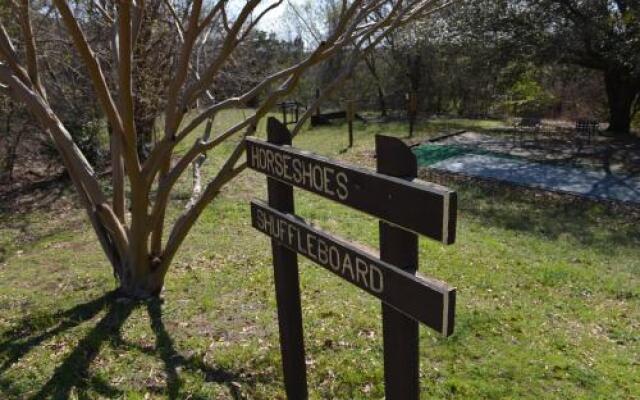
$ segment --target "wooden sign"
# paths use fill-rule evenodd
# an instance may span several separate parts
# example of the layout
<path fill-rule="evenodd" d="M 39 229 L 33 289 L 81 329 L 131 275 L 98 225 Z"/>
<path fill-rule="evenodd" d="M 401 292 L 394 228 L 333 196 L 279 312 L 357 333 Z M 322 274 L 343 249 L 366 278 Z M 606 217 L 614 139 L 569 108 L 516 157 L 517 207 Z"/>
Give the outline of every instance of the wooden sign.
<path fill-rule="evenodd" d="M 445 283 L 417 276 L 418 258 L 418 233 L 450 245 L 455 239 L 456 213 L 456 194 L 444 187 L 416 180 L 417 164 L 415 156 L 403 142 L 394 137 L 376 136 L 377 172 L 352 167 L 292 148 L 289 130 L 274 118 L 269 118 L 267 126 L 268 143 L 254 138 L 246 139 L 248 167 L 267 175 L 268 205 L 259 201 L 251 201 L 252 226 L 271 237 L 281 351 L 287 399 L 308 399 L 297 254 L 301 254 L 382 301 L 382 321 L 385 379 L 385 398 L 389 400 L 419 400 L 419 321 L 449 337 L 453 332 L 456 291 Z M 369 251 L 324 232 L 294 216 L 293 186 L 304 189 L 379 218 L 380 258 Z"/>
<path fill-rule="evenodd" d="M 351 167 L 291 147 L 274 145 L 255 138 L 246 138 L 248 166 L 284 183 L 298 187 L 343 204 L 414 232 L 448 244 L 454 243 L 456 222 L 456 194 L 445 187 L 416 180 L 405 180 L 358 168 Z"/>
<path fill-rule="evenodd" d="M 380 299 L 397 310 L 447 336 L 453 334 L 455 301 L 455 289 L 442 282 L 410 274 L 379 259 L 370 253 L 345 241 L 330 235 L 294 216 L 279 212 L 259 201 L 251 201 L 252 227 L 268 235 L 289 249 L 304 256 L 345 280 Z"/>

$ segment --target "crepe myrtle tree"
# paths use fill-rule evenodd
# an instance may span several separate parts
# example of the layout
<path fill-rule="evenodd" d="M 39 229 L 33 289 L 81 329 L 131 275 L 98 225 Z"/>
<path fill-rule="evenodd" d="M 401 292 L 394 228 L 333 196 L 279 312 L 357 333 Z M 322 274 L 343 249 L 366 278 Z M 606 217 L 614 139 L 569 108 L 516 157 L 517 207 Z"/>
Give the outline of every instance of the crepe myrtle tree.
<path fill-rule="evenodd" d="M 134 50 L 144 22 L 145 0 L 100 0 L 72 3 L 68 0 L 38 1 L 37 5 L 26 0 L 9 0 L 13 16 L 19 23 L 19 33 L 12 36 L 6 28 L 7 20 L 0 25 L 0 90 L 23 104 L 49 135 L 60 155 L 119 284 L 119 290 L 129 297 L 144 298 L 159 295 L 173 259 L 198 217 L 228 183 L 246 168 L 244 140 L 234 140 L 235 145 L 211 180 L 205 183 L 198 197 L 188 205 L 171 226 L 164 220 L 176 182 L 204 153 L 233 138 L 244 138 L 255 133 L 257 124 L 279 100 L 291 92 L 309 70 L 339 54 L 348 59 L 322 91 L 325 96 L 338 87 L 359 60 L 378 45 L 383 37 L 396 28 L 448 5 L 437 0 L 342 0 L 337 22 L 320 43 L 291 65 L 267 76 L 243 94 L 225 99 L 216 99 L 191 118 L 186 118 L 189 111 L 211 88 L 221 70 L 234 64 L 234 53 L 264 16 L 283 5 L 283 0 L 247 0 L 242 2 L 194 0 L 172 4 L 172 0 L 165 0 L 164 4 L 179 43 L 166 94 L 161 136 L 143 161 L 138 153 L 134 98 L 145 93 L 134 93 Z M 46 90 L 45 64 L 41 61 L 32 20 L 46 16 L 60 22 L 83 65 L 110 131 L 112 168 L 110 192 L 105 192 L 102 183 L 58 116 Z M 191 132 L 223 110 L 242 107 L 259 98 L 259 105 L 229 128 L 195 140 L 186 151 L 178 156 L 175 152 L 176 146 L 186 140 Z M 87 35 L 92 20 L 82 8 L 88 4 L 98 9 L 104 20 L 111 24 L 115 46 L 111 46 L 115 63 L 103 63 L 93 49 Z M 195 66 L 196 52 L 203 34 L 218 35 L 216 53 L 205 65 Z M 296 134 L 309 115 L 309 111 L 292 131 Z M 219 24 L 223 29 L 208 29 L 213 24 Z M 125 186 L 128 182 L 130 196 L 125 196 Z"/>

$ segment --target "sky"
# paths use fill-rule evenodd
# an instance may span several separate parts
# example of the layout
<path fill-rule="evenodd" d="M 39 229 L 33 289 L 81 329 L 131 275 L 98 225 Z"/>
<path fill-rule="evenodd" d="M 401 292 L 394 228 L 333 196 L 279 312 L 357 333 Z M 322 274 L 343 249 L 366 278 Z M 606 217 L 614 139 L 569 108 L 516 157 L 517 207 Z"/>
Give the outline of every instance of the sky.
<path fill-rule="evenodd" d="M 285 24 L 283 16 L 285 15 L 289 3 L 295 6 L 299 6 L 305 3 L 307 0 L 284 0 L 281 5 L 267 14 L 261 21 L 258 26 L 259 29 L 268 32 L 272 32 L 282 39 L 290 39 L 290 28 L 286 22 Z M 258 13 L 260 12 L 272 4 L 276 2 L 276 0 L 262 0 L 263 4 L 258 7 Z M 229 3 L 231 7 L 237 7 L 238 10 L 244 4 L 246 0 L 231 0 Z"/>

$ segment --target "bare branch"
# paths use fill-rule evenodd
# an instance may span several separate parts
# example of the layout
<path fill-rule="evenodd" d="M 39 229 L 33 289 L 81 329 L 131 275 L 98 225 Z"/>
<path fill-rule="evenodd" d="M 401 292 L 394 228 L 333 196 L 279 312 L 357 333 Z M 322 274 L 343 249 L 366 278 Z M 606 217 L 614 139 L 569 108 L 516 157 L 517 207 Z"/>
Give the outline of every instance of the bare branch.
<path fill-rule="evenodd" d="M 283 0 L 279 0 L 269 6 L 260 13 L 251 23 L 247 29 L 246 28 L 240 39 L 241 42 L 246 39 L 247 36 L 252 32 L 255 27 L 263 18 L 265 16 L 270 12 L 282 4 Z"/>
<path fill-rule="evenodd" d="M 211 64 L 202 75 L 202 79 L 186 89 L 182 101 L 182 106 L 185 107 L 192 103 L 211 84 L 216 75 L 233 52 L 239 43 L 238 36 L 241 29 L 248 18 L 260 2 L 260 0 L 247 0 L 238 17 L 229 30 L 221 48 L 218 56 Z M 226 15 L 223 11 L 223 17 L 226 21 Z"/>
<path fill-rule="evenodd" d="M 36 51 L 36 46 L 31 23 L 30 14 L 30 9 L 28 0 L 22 0 L 19 7 L 20 25 L 24 41 L 26 56 L 27 71 L 30 79 L 35 89 L 42 97 L 46 99 L 46 93 L 40 79 Z"/>
<path fill-rule="evenodd" d="M 98 0 L 92 0 L 92 3 L 103 17 L 108 23 L 112 24 L 115 22 L 113 16 L 111 16 L 107 10 L 102 6 Z"/>
<path fill-rule="evenodd" d="M 136 152 L 134 138 L 128 136 L 107 85 L 104 74 L 94 53 L 90 47 L 82 30 L 65 0 L 54 0 L 62 18 L 73 40 L 74 44 L 85 64 L 102 108 L 106 115 L 116 134 L 121 136 L 124 144 L 124 149 L 123 154 L 128 173 L 133 181 L 138 181 L 139 177 L 140 167 Z"/>
<path fill-rule="evenodd" d="M 30 80 L 27 72 L 20 64 L 19 59 L 14 46 L 4 26 L 4 24 L 0 23 L 0 59 L 6 63 L 6 64 L 22 82 L 29 86 L 32 84 Z"/>
<path fill-rule="evenodd" d="M 133 146 L 133 151 L 135 155 L 135 162 L 139 165 L 139 160 L 137 152 L 137 137 L 135 128 L 132 83 L 132 57 L 133 57 L 131 12 L 130 1 L 125 0 L 119 2 L 118 15 L 118 54 L 119 106 L 120 116 L 122 120 L 124 132 L 124 136 L 128 138 L 129 142 L 129 146 Z"/>
<path fill-rule="evenodd" d="M 163 0 L 163 2 L 169 11 L 172 17 L 174 24 L 175 25 L 181 42 L 184 42 L 184 38 L 185 30 L 180 18 L 179 18 L 175 9 L 171 3 L 171 0 Z"/>

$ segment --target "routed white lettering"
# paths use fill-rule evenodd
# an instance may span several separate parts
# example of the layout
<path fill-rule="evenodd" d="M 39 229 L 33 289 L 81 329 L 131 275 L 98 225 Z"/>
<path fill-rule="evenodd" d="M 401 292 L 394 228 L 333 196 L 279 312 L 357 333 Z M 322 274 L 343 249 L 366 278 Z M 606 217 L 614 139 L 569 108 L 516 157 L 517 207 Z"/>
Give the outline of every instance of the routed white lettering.
<path fill-rule="evenodd" d="M 266 163 L 269 171 L 272 173 L 274 173 L 274 169 L 273 165 L 274 159 L 274 153 L 270 150 L 269 149 L 266 153 L 266 157 L 267 159 Z"/>
<path fill-rule="evenodd" d="M 257 221 L 258 229 L 263 230 L 265 229 L 265 213 L 261 210 L 258 209 L 257 212 L 257 217 L 258 217 Z"/>
<path fill-rule="evenodd" d="M 312 176 L 313 186 L 316 190 L 321 192 L 324 190 L 323 177 L 324 176 L 323 169 L 322 167 L 318 165 L 314 165 L 313 168 L 313 174 Z"/>
<path fill-rule="evenodd" d="M 342 275 L 345 275 L 345 270 L 347 270 L 348 269 L 352 280 L 355 280 L 355 277 L 351 260 L 349 254 L 344 253 L 346 254 L 345 255 L 343 262 L 342 269 Z"/>
<path fill-rule="evenodd" d="M 329 262 L 331 267 L 334 271 L 338 271 L 340 268 L 340 255 L 339 251 L 336 247 L 332 246 L 329 249 Z"/>
<path fill-rule="evenodd" d="M 266 164 L 267 166 L 266 157 L 266 150 L 261 148 L 259 151 L 259 168 L 263 170 L 266 170 Z"/>
<path fill-rule="evenodd" d="M 307 255 L 311 258 L 315 260 L 317 257 L 314 253 L 314 244 L 312 243 L 315 243 L 317 238 L 313 235 L 309 234 L 307 234 Z"/>
<path fill-rule="evenodd" d="M 368 288 L 369 286 L 367 282 L 367 280 L 368 270 L 367 272 L 368 267 L 367 263 L 361 259 L 357 257 L 356 256 L 355 262 L 356 260 L 356 274 L 357 278 L 356 280 L 366 287 Z"/>
<path fill-rule="evenodd" d="M 251 155 L 251 165 L 254 169 L 255 168 L 259 165 L 259 148 L 256 146 L 252 146 Z"/>
<path fill-rule="evenodd" d="M 330 189 L 331 178 L 329 177 L 334 175 L 334 169 L 329 167 L 325 167 L 324 170 L 324 192 L 332 196 L 336 194 Z"/>
<path fill-rule="evenodd" d="M 302 254 L 306 254 L 303 248 L 301 247 L 302 243 L 302 234 L 300 230 L 297 230 L 297 246 L 298 252 L 300 252 Z"/>
<path fill-rule="evenodd" d="M 291 224 L 289 224 L 288 227 L 288 243 L 291 244 L 293 243 L 293 232 L 296 231 L 297 233 L 298 229 L 296 227 Z"/>
<path fill-rule="evenodd" d="M 302 179 L 303 177 L 303 185 L 307 186 L 312 187 L 312 183 L 313 177 L 312 179 L 313 171 L 313 165 L 310 164 L 306 164 L 302 163 L 303 174 Z"/>
<path fill-rule="evenodd" d="M 280 153 L 275 153 L 275 174 L 282 177 L 284 168 L 283 165 L 282 154 Z"/>
<path fill-rule="evenodd" d="M 283 241 L 285 232 L 285 229 L 288 224 L 287 221 L 281 219 L 277 222 L 279 222 L 278 239 L 279 237 L 280 241 Z"/>
<path fill-rule="evenodd" d="M 371 263 L 369 268 L 370 280 L 370 288 L 373 292 L 378 293 L 382 293 L 384 289 L 384 281 L 382 273 L 378 267 Z"/>
<path fill-rule="evenodd" d="M 282 158 L 283 158 L 283 165 L 284 171 L 283 171 L 285 179 L 290 180 L 292 180 L 292 176 L 290 175 L 289 162 L 289 161 L 291 158 L 289 155 L 285 154 L 284 154 Z"/>
<path fill-rule="evenodd" d="M 336 192 L 338 196 L 339 199 L 342 200 L 346 199 L 349 195 L 348 187 L 347 185 L 348 183 L 348 179 L 347 175 L 343 172 L 339 172 L 336 176 L 336 182 L 338 186 Z"/>
<path fill-rule="evenodd" d="M 327 243 L 323 240 L 320 238 L 318 238 L 317 245 L 318 260 L 321 264 L 326 265 L 328 262 L 328 252 Z"/>
<path fill-rule="evenodd" d="M 301 172 L 302 167 L 302 163 L 300 159 L 294 158 L 292 161 L 292 165 L 294 172 L 293 179 L 295 183 L 299 184 L 302 180 L 302 170 Z"/>

